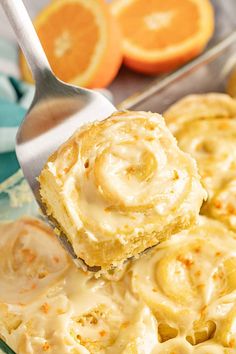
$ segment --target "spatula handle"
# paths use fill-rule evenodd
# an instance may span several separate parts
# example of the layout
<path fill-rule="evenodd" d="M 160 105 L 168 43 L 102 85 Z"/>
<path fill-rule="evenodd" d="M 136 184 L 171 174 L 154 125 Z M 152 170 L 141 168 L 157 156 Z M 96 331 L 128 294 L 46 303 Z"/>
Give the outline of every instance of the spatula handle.
<path fill-rule="evenodd" d="M 28 63 L 31 69 L 35 81 L 41 80 L 46 72 L 51 71 L 51 69 L 39 39 L 30 18 L 22 0 L 0 0 L 0 2 L 7 16 L 16 35 L 19 44 L 21 48 L 24 53 Z"/>

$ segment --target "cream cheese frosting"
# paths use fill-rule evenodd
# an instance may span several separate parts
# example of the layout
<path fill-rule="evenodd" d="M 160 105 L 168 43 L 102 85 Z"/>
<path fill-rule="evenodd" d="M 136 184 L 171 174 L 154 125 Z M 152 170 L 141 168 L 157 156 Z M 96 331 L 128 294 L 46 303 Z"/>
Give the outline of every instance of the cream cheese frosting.
<path fill-rule="evenodd" d="M 166 332 L 170 339 L 180 336 L 193 345 L 204 342 L 212 338 L 223 347 L 236 349 L 235 333 L 236 309 L 236 234 L 231 232 L 219 222 L 203 217 L 201 217 L 198 225 L 193 227 L 189 230 L 174 236 L 169 240 L 158 246 L 151 252 L 133 265 L 133 274 L 132 283 L 134 291 L 147 303 L 155 315 L 159 324 L 159 334 L 163 331 L 166 340 Z M 215 353 L 214 351 L 209 349 L 209 353 Z"/>
<path fill-rule="evenodd" d="M 160 115 L 146 112 L 118 112 L 102 122 L 96 122 L 80 129 L 52 155 L 39 177 L 41 195 L 48 212 L 58 224 L 58 228 L 68 237 L 78 257 L 83 259 L 88 265 L 109 268 L 133 256 L 158 243 L 172 234 L 193 224 L 206 194 L 201 185 L 195 162 L 186 154 L 179 150 L 175 140 L 166 127 L 163 119 Z"/>
<path fill-rule="evenodd" d="M 18 354 L 67 353 L 76 354 L 103 353 L 120 353 L 130 345 L 142 348 L 147 353 L 151 352 L 152 347 L 157 343 L 156 332 L 156 320 L 146 305 L 135 298 L 128 286 L 127 279 L 123 280 L 123 271 L 117 281 L 110 281 L 102 278 L 98 279 L 93 279 L 90 274 L 77 269 L 55 238 L 52 231 L 40 221 L 35 219 L 25 218 L 15 222 L 7 223 L 0 225 L 0 241 L 6 256 L 1 260 L 0 285 L 0 335 Z M 123 339 L 122 328 L 126 334 Z"/>
<path fill-rule="evenodd" d="M 0 234 L 5 236 L 0 238 L 0 300 L 8 302 L 12 304 L 19 304 L 24 305 L 41 295 L 46 289 L 60 278 L 62 278 L 68 266 L 68 259 L 61 247 L 49 228 L 44 224 L 35 219 L 25 218 L 15 223 L 8 223 L 0 225 Z M 37 241 L 33 240 L 33 235 Z"/>
<path fill-rule="evenodd" d="M 181 149 L 189 153 L 196 159 L 201 177 L 209 196 L 207 203 L 202 207 L 202 213 L 220 220 L 233 230 L 236 231 L 236 190 L 235 186 L 236 178 L 236 100 L 225 94 L 212 93 L 203 95 L 191 95 L 184 98 L 169 108 L 164 114 L 167 124 L 176 137 Z"/>
<path fill-rule="evenodd" d="M 118 273 L 108 277 L 93 278 L 89 272 L 84 272 L 76 268 L 55 239 L 51 230 L 38 220 L 30 218 L 26 218 L 13 222 L 0 225 L 0 239 L 7 257 L 2 261 L 1 265 L 7 264 L 11 271 L 0 272 L 0 336 L 19 354 L 41 354 L 45 352 L 51 354 L 160 354 L 231 354 L 236 353 L 235 329 L 236 311 L 236 234 L 230 231 L 221 223 L 205 217 L 200 217 L 199 224 L 162 243 L 141 258 L 133 261 Z M 39 272 L 42 268 L 47 271 L 48 280 L 43 283 Z M 19 262 L 15 268 L 14 255 L 22 254 Z M 44 245 L 44 257 L 42 257 L 42 241 Z M 58 257 L 55 268 L 53 258 Z M 28 294 L 20 293 L 27 288 Z M 32 288 L 32 281 L 37 285 Z M 10 247 L 14 242 L 15 248 Z M 3 285 L 10 284 L 10 288 Z"/>

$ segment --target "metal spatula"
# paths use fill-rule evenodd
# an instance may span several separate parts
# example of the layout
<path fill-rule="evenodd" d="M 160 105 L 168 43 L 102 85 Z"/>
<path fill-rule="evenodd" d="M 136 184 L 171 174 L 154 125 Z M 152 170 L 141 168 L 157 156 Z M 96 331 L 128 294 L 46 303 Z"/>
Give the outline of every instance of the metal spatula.
<path fill-rule="evenodd" d="M 34 98 L 31 106 L 23 122 L 18 131 L 16 142 L 16 151 L 18 159 L 24 174 L 41 208 L 44 212 L 44 207 L 41 202 L 39 195 L 39 185 L 36 178 L 40 173 L 49 156 L 53 152 L 72 135 L 79 126 L 94 120 L 101 120 L 107 117 L 117 109 L 101 94 L 93 91 L 69 85 L 59 80 L 53 73 L 47 60 L 46 56 L 27 12 L 21 0 L 0 0 L 1 3 L 16 35 L 19 43 L 26 57 L 36 83 L 36 89 Z M 60 239 L 73 258 L 77 258 L 73 250 L 66 237 L 62 235 Z M 92 271 L 97 271 L 101 267 L 87 267 Z M 56 221 L 50 220 L 54 226 Z"/>

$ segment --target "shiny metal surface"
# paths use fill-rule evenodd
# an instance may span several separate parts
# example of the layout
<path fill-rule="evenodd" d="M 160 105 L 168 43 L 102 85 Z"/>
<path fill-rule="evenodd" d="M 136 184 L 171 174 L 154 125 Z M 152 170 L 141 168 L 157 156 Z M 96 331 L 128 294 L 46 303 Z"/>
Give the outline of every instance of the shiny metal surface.
<path fill-rule="evenodd" d="M 236 44 L 236 30 L 220 41 L 213 47 L 198 57 L 172 73 L 165 76 L 160 80 L 158 79 L 154 80 L 149 86 L 146 86 L 144 90 L 142 90 L 122 101 L 118 106 L 119 109 L 127 109 L 146 110 L 150 110 L 152 106 L 149 106 L 151 98 L 156 99 L 156 101 L 160 100 L 162 92 L 167 90 L 167 88 L 179 82 L 182 78 L 187 77 L 193 72 L 213 61 L 223 53 L 234 45 Z M 157 112 L 161 113 L 172 103 L 172 99 L 176 97 L 176 95 L 172 95 L 169 99 L 169 102 L 163 101 L 163 100 L 156 105 L 158 108 Z M 232 65 L 236 64 L 236 58 L 233 63 L 230 59 Z M 218 75 L 220 78 L 220 67 Z M 154 107 L 154 111 L 156 110 Z"/>
<path fill-rule="evenodd" d="M 36 90 L 33 102 L 21 126 L 18 131 L 16 142 L 16 153 L 24 174 L 41 208 L 45 212 L 44 207 L 39 196 L 39 186 L 37 178 L 49 156 L 54 151 L 74 133 L 77 128 L 86 123 L 96 120 L 101 120 L 107 117 L 115 111 L 115 107 L 102 95 L 99 93 L 66 84 L 56 78 L 51 69 L 39 40 L 23 3 L 21 0 L 0 0 L 0 1 L 16 35 L 19 43 L 26 57 L 29 64 L 36 83 Z M 68 242 L 66 237 L 62 235 L 60 239 L 64 246 L 76 261 L 76 256 L 71 245 Z M 55 226 L 55 220 L 50 219 L 50 223 Z M 99 267 L 92 267 L 90 270 L 96 271 Z"/>

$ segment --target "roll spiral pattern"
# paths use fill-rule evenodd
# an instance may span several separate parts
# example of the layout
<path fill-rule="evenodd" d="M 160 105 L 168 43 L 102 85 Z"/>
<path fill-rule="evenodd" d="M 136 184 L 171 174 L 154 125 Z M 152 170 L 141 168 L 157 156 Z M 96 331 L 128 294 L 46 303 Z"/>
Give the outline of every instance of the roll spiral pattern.
<path fill-rule="evenodd" d="M 236 100 L 224 94 L 213 93 L 202 95 L 191 95 L 184 98 L 169 108 L 164 114 L 167 124 L 176 137 L 178 141 L 180 148 L 189 153 L 196 159 L 204 186 L 207 190 L 209 195 L 209 199 L 202 209 L 202 213 L 220 220 L 233 230 L 236 231 L 236 190 L 235 186 L 236 180 Z"/>
<path fill-rule="evenodd" d="M 179 150 L 175 140 L 166 127 L 163 118 L 157 114 L 142 112 L 118 112 L 102 122 L 96 122 L 80 129 L 50 158 L 39 178 L 42 198 L 47 207 L 48 212 L 57 222 L 60 228 L 67 236 L 72 244 L 77 255 L 85 261 L 90 267 L 96 265 L 105 268 L 115 266 L 124 260 L 141 252 L 180 230 L 189 227 L 195 220 L 205 194 L 200 182 L 195 163 L 188 155 Z"/>
<path fill-rule="evenodd" d="M 8 271 L 0 272 L 0 336 L 19 354 L 41 354 L 45 352 L 52 354 L 157 354 L 161 353 L 192 354 L 236 354 L 235 330 L 236 308 L 236 234 L 229 231 L 222 223 L 201 216 L 199 224 L 187 231 L 183 231 L 164 242 L 138 260 L 129 263 L 118 276 L 110 274 L 110 280 L 103 276 L 96 280 L 90 272 L 86 273 L 75 267 L 74 263 L 67 259 L 54 270 L 54 264 L 48 254 L 59 257 L 58 249 L 59 245 L 48 228 L 42 229 L 42 223 L 28 218 L 0 226 L 0 239 L 6 250 L 18 239 L 24 239 L 24 247 L 18 247 L 15 256 L 19 261 L 19 253 L 27 247 L 33 251 L 37 250 L 38 260 L 28 262 L 32 254 L 22 257 L 17 264 L 17 274 Z M 51 269 L 49 277 L 52 276 L 49 281 L 39 279 L 35 287 L 31 288 L 41 269 Z M 65 260 L 65 253 L 62 249 L 61 261 Z M 27 292 L 22 295 L 22 283 Z M 42 242 L 44 246 L 43 258 L 41 252 Z"/>
<path fill-rule="evenodd" d="M 207 341 L 213 338 L 215 342 L 224 347 L 236 348 L 234 324 L 236 320 L 236 234 L 230 231 L 219 222 L 201 216 L 199 225 L 189 230 L 174 236 L 169 240 L 158 246 L 149 254 L 140 259 L 133 267 L 133 276 L 132 281 L 134 290 L 153 311 L 159 324 L 159 333 L 164 341 L 177 337 L 181 337 L 192 345 L 196 345 Z"/>
<path fill-rule="evenodd" d="M 49 287 L 60 279 L 63 275 L 68 266 L 68 260 L 67 256 L 55 238 L 51 230 L 43 223 L 38 220 L 30 218 L 25 218 L 16 222 L 8 223 L 0 225 L 0 234 L 5 236 L 0 238 L 0 301 L 6 301 L 13 304 L 25 304 L 32 301 L 43 294 Z"/>

